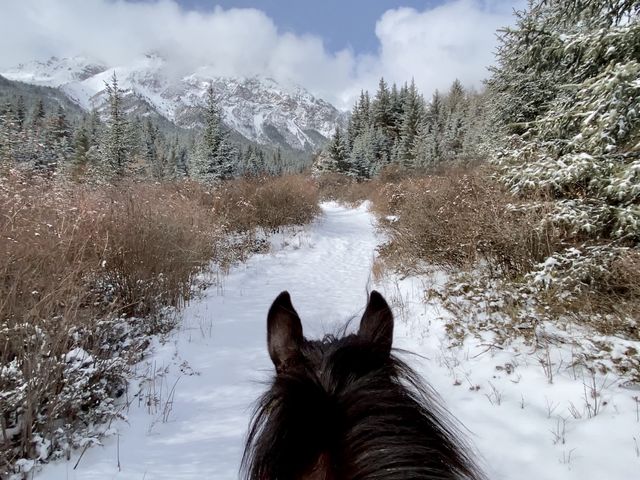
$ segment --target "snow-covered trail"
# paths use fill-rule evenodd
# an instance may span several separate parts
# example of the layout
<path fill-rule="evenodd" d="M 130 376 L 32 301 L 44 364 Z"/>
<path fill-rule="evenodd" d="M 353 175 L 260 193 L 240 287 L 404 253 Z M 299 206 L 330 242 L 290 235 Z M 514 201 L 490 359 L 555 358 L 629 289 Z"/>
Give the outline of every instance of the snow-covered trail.
<path fill-rule="evenodd" d="M 77 455 L 69 462 L 60 462 L 46 466 L 37 478 L 50 480 L 83 479 L 213 479 L 228 480 L 237 478 L 242 449 L 252 404 L 264 389 L 263 382 L 273 370 L 266 349 L 266 313 L 272 301 L 283 290 L 288 290 L 304 324 L 306 334 L 311 336 L 335 329 L 334 321 L 339 323 L 361 312 L 364 307 L 375 247 L 378 243 L 372 223 L 372 216 L 363 208 L 354 210 L 325 203 L 322 216 L 311 227 L 295 236 L 276 236 L 274 253 L 254 256 L 223 279 L 221 288 L 212 287 L 203 298 L 192 302 L 184 311 L 181 325 L 164 345 L 157 344 L 149 361 L 139 370 L 168 371 L 143 389 L 144 398 L 154 391 L 161 404 L 152 408 L 135 401 L 128 410 L 128 425 L 121 421 L 117 426 L 120 439 L 106 438 L 103 447 L 93 447 L 86 451 L 77 469 L 73 470 Z M 167 416 L 165 405 L 176 379 L 175 393 Z M 121 470 L 117 468 L 118 448 Z"/>
<path fill-rule="evenodd" d="M 491 338 L 467 338 L 462 345 L 453 345 L 444 328 L 451 316 L 435 298 L 425 301 L 425 292 L 442 278 L 386 276 L 383 282 L 374 285 L 371 276 L 376 247 L 381 240 L 375 231 L 373 217 L 364 207 L 353 209 L 324 203 L 322 216 L 305 230 L 274 237 L 272 253 L 253 256 L 184 310 L 180 325 L 162 342 L 156 340 L 149 358 L 138 366 L 138 377 L 152 379 L 143 384 L 139 397 L 134 381 L 127 397 L 133 400 L 126 413 L 128 421 L 112 425 L 119 435 L 106 438 L 103 445 L 88 449 L 74 471 L 79 451 L 69 461 L 49 464 L 34 478 L 45 480 L 87 480 L 236 479 L 252 404 L 264 390 L 264 382 L 273 371 L 266 349 L 266 311 L 277 294 L 287 289 L 302 319 L 306 335 L 313 338 L 334 330 L 348 319 L 359 316 L 365 306 L 367 288 L 379 288 L 395 310 L 396 322 L 394 346 L 421 354 L 408 358 L 442 397 L 447 407 L 469 430 L 468 435 L 478 447 L 490 480 L 628 480 L 637 478 L 640 467 L 640 404 L 638 392 L 619 387 L 615 378 L 597 376 L 598 396 L 588 394 L 589 376 L 570 366 L 574 360 L 570 345 L 559 344 L 551 350 L 554 381 L 549 381 L 540 363 L 540 352 L 516 341 L 509 349 L 490 349 Z M 601 411 L 591 419 L 584 404 L 597 401 Z"/>

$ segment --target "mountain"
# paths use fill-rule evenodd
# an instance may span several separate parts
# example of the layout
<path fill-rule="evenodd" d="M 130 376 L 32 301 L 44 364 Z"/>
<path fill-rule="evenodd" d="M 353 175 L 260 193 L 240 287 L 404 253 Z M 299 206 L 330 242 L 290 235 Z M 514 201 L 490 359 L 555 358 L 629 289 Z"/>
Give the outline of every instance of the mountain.
<path fill-rule="evenodd" d="M 277 146 L 308 152 L 317 150 L 323 146 L 337 125 L 344 124 L 346 116 L 329 103 L 314 96 L 298 85 L 279 83 L 273 79 L 263 77 L 235 78 L 215 76 L 211 67 L 204 66 L 187 75 L 175 75 L 169 62 L 157 55 L 148 55 L 126 65 L 108 66 L 83 57 L 63 58 L 53 57 L 45 62 L 28 62 L 0 74 L 10 80 L 58 89 L 84 110 L 97 109 L 102 112 L 106 104 L 105 82 L 109 82 L 115 71 L 120 87 L 124 90 L 128 113 L 144 116 L 158 116 L 184 128 L 199 128 L 202 124 L 206 88 L 212 84 L 224 122 L 228 128 L 248 140 L 263 145 Z"/>

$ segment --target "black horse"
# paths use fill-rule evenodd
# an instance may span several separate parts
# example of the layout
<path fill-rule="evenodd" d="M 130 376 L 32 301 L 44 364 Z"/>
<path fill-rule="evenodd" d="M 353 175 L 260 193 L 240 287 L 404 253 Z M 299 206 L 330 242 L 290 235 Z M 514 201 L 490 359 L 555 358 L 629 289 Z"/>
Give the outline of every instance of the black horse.
<path fill-rule="evenodd" d="M 461 440 L 452 420 L 413 370 L 392 353 L 393 315 L 384 298 L 373 290 L 356 335 L 327 336 L 321 340 L 308 340 L 304 338 L 300 319 L 293 307 L 288 292 L 282 292 L 273 303 L 268 314 L 268 350 L 276 369 L 276 374 L 269 390 L 260 398 L 251 423 L 242 462 L 244 477 L 250 480 L 355 480 L 468 479 L 477 480 L 485 478 L 469 455 L 467 445 Z"/>

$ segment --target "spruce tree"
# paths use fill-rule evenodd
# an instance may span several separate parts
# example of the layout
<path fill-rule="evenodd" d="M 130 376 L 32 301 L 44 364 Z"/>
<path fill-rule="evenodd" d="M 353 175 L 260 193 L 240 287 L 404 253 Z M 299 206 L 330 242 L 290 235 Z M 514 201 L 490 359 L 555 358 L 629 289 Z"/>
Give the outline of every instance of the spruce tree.
<path fill-rule="evenodd" d="M 326 167 L 329 171 L 344 172 L 348 171 L 348 164 L 347 160 L 348 156 L 347 147 L 344 140 L 342 132 L 339 126 L 337 126 L 328 147 L 328 151 L 330 162 Z"/>
<path fill-rule="evenodd" d="M 373 124 L 377 127 L 391 136 L 394 125 L 393 110 L 390 93 L 384 78 L 380 78 L 379 87 L 372 105 Z"/>
<path fill-rule="evenodd" d="M 422 97 L 418 93 L 413 80 L 404 97 L 403 115 L 401 120 L 398 156 L 397 160 L 404 168 L 411 168 L 415 166 L 414 159 L 413 148 L 420 121 L 424 108 Z"/>
<path fill-rule="evenodd" d="M 234 160 L 237 156 L 235 148 L 230 144 L 222 124 L 221 116 L 216 104 L 215 94 L 212 82 L 208 88 L 206 93 L 205 116 L 205 123 L 203 132 L 197 148 L 195 173 L 201 180 L 210 182 L 231 177 L 235 170 Z"/>
<path fill-rule="evenodd" d="M 46 114 L 43 101 L 41 98 L 39 98 L 34 109 L 33 116 L 33 125 L 36 130 L 42 127 Z"/>
<path fill-rule="evenodd" d="M 21 130 L 24 128 L 26 113 L 24 97 L 20 95 L 17 100 L 16 107 L 16 119 L 18 128 Z"/>
<path fill-rule="evenodd" d="M 104 155 L 109 175 L 118 178 L 122 178 L 125 174 L 130 152 L 130 147 L 127 133 L 128 125 L 122 105 L 124 92 L 119 87 L 115 70 L 112 76 L 111 83 L 105 83 L 108 100 L 108 112 L 107 127 L 104 142 Z"/>
<path fill-rule="evenodd" d="M 516 25 L 502 33 L 496 66 L 489 84 L 493 114 L 502 136 L 495 153 L 502 180 L 513 192 L 527 198 L 543 192 L 551 201 L 532 205 L 547 212 L 545 227 L 551 226 L 571 240 L 571 247 L 553 256 L 553 282 L 581 288 L 593 280 L 590 273 L 607 271 L 630 248 L 639 249 L 640 243 L 640 82 L 640 5 L 637 1 L 617 0 L 550 1 L 532 0 L 526 10 L 519 12 Z M 581 278 L 569 278 L 581 269 L 585 273 Z"/>

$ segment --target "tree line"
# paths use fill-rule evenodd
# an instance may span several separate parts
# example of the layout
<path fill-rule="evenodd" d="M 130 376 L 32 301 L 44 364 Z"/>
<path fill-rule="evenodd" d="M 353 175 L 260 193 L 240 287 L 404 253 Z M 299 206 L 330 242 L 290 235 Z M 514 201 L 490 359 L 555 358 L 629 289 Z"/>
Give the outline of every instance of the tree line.
<path fill-rule="evenodd" d="M 459 80 L 455 80 L 446 95 L 436 91 L 428 103 L 412 81 L 398 88 L 395 83 L 390 87 L 382 77 L 374 97 L 367 91 L 362 91 L 352 110 L 346 132 L 337 126 L 324 154 L 317 164 L 319 170 L 343 173 L 359 179 L 371 178 L 387 165 L 395 165 L 401 168 L 416 171 L 426 170 L 445 162 L 467 162 L 477 160 L 486 121 L 484 95 L 464 88 Z"/>

